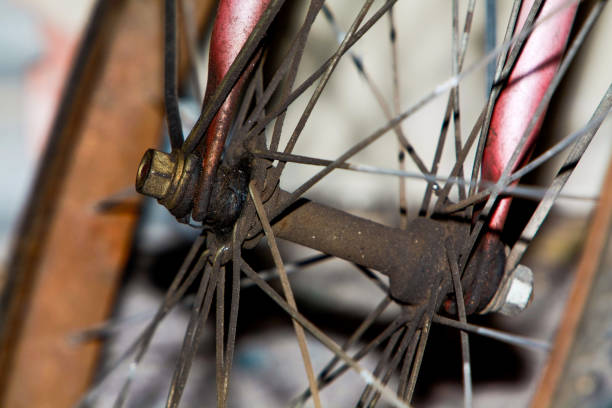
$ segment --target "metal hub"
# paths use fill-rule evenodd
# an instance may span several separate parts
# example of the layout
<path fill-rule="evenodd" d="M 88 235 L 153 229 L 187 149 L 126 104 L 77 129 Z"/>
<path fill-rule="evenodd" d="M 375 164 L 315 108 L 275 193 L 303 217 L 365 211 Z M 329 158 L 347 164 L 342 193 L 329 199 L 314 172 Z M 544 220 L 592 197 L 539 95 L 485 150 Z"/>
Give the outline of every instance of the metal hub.
<path fill-rule="evenodd" d="M 194 199 L 201 172 L 201 161 L 196 155 L 192 154 L 186 156 L 179 150 L 167 153 L 152 149 L 145 152 L 138 169 L 136 180 L 136 189 L 139 193 L 156 198 L 158 202 L 167 208 L 179 221 L 186 221 L 194 206 Z M 211 192 L 211 198 L 208 210 L 204 220 L 206 226 L 214 230 L 221 231 L 227 229 L 235 222 L 239 215 L 246 197 L 247 187 L 250 175 L 250 169 L 249 160 L 243 159 L 231 166 L 223 164 L 219 165 Z"/>

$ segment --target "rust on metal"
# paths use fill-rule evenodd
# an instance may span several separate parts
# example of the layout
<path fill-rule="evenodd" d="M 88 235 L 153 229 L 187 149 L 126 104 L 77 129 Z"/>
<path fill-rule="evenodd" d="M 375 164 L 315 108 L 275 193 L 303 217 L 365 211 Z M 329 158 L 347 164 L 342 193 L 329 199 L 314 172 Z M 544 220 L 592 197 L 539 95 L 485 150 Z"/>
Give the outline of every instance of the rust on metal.
<path fill-rule="evenodd" d="M 19 230 L 19 238 L 8 271 L 13 278 L 9 292 L 3 293 L 3 325 L 0 330 L 0 406 L 13 408 L 30 407 L 71 407 L 86 389 L 93 373 L 99 348 L 97 344 L 71 345 L 70 334 L 100 322 L 108 316 L 114 296 L 130 247 L 139 207 L 135 204 L 130 211 L 103 213 L 96 211 L 96 203 L 132 184 L 136 165 L 145 148 L 158 143 L 163 114 L 162 61 L 162 1 L 99 1 L 88 30 L 91 35 L 84 40 L 51 135 L 49 145 L 38 173 L 32 197 Z M 197 2 L 199 22 L 207 21 L 214 2 Z"/>
<path fill-rule="evenodd" d="M 450 245 L 458 252 L 463 249 L 469 232 L 469 223 L 455 220 L 438 220 L 420 217 L 412 220 L 405 230 L 376 223 L 321 204 L 301 199 L 275 220 L 273 227 L 274 233 L 278 237 L 378 271 L 389 277 L 389 295 L 399 303 L 416 305 L 427 301 L 434 286 L 442 282 L 443 292 L 440 299 L 452 292 L 448 262 L 444 245 Z M 472 257 L 468 263 L 463 281 L 467 292 L 472 293 L 472 299 L 465 299 L 470 314 L 480 310 L 488 303 L 496 288 L 486 286 L 486 272 L 492 261 L 487 258 Z M 267 204 L 273 208 L 276 200 L 282 201 L 290 194 L 280 190 Z"/>
<path fill-rule="evenodd" d="M 444 251 L 436 249 L 440 242 L 444 242 L 446 231 L 443 224 L 430 219 L 418 218 L 412 221 L 406 230 L 386 226 L 319 204 L 306 200 L 299 200 L 288 213 L 272 226 L 276 236 L 379 271 L 390 277 L 389 291 L 391 296 L 402 303 L 419 304 L 427 300 L 429 288 L 438 283 L 440 277 L 447 268 L 447 262 Z"/>

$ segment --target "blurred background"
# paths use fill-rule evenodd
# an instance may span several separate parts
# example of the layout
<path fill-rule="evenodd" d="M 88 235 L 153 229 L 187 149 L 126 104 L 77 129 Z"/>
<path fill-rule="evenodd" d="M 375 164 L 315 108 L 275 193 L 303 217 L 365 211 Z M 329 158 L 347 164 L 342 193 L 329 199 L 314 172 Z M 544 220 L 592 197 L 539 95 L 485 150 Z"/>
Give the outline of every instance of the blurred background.
<path fill-rule="evenodd" d="M 1 141 L 0 160 L 4 170 L 0 178 L 0 257 L 5 260 L 8 252 L 10 237 L 25 199 L 30 190 L 30 184 L 37 162 L 45 143 L 70 64 L 81 33 L 92 7 L 93 0 L 81 0 L 50 2 L 42 0 L 21 1 L 1 0 L 0 5 L 0 132 Z"/>
<path fill-rule="evenodd" d="M 0 0 L 0 166 L 0 262 L 6 264 L 25 201 L 38 199 L 30 187 L 82 32 L 94 5 L 94 0 Z M 113 314 L 119 321 L 154 310 L 168 282 L 168 270 L 175 268 L 197 232 L 177 224 L 165 210 L 146 199 L 143 218 L 139 223 Z M 251 299 L 270 315 L 245 329 L 243 347 L 237 351 L 234 406 L 281 406 L 305 385 L 301 380 L 287 380 L 286 372 L 300 366 L 290 327 L 263 298 L 253 295 Z M 547 227 L 551 233 L 536 244 L 537 287 L 542 289 L 529 312 L 519 322 L 484 320 L 535 337 L 550 339 L 562 309 L 560 305 L 568 286 L 567 274 L 572 270 L 594 201 L 588 200 L 561 200 Z M 445 0 L 423 2 L 399 2 L 396 13 L 400 51 L 402 108 L 406 107 L 450 76 L 450 8 Z M 352 142 L 376 130 L 386 120 L 348 58 L 341 63 L 305 131 L 310 137 L 299 144 L 296 153 L 334 159 Z M 545 137 L 549 145 L 583 126 L 612 79 L 609 40 L 612 36 L 612 10 L 608 7 L 564 83 L 562 102 L 553 102 Z M 313 198 L 390 225 L 397 225 L 397 179 L 337 171 L 308 194 Z M 483 356 L 477 383 L 481 396 L 476 399 L 479 406 L 523 406 L 528 403 L 538 369 L 544 364 L 544 355 L 512 350 L 507 358 L 490 365 Z M 331 263 L 317 273 L 318 279 L 299 275 L 295 280 L 297 296 L 310 307 L 313 314 L 328 315 L 330 299 L 340 299 L 348 315 L 365 313 L 378 299 L 368 299 L 367 290 L 353 280 L 341 262 Z M 157 406 L 166 396 L 166 386 L 188 317 L 189 305 L 183 305 L 162 327 L 135 389 L 132 406 Z M 597 197 L 612 148 L 612 122 L 606 120 L 564 192 L 588 198 Z M 381 23 L 354 48 L 356 53 L 387 96 L 391 91 L 387 26 Z M 446 99 L 442 96 L 405 122 L 404 129 L 417 149 L 429 161 L 435 147 L 429 142 L 438 134 Z M 418 398 L 432 406 L 460 406 L 459 383 L 431 370 L 425 373 L 425 384 Z M 212 398 L 214 369 L 211 332 L 192 375 L 194 385 L 186 395 L 186 406 L 201 406 L 203 393 Z M 485 99 L 486 76 L 483 68 L 466 78 L 461 87 L 463 135 L 467 135 Z M 305 78 L 338 44 L 328 22 L 319 17 L 312 30 L 313 45 L 309 46 L 298 78 Z M 354 162 L 384 167 L 394 166 L 397 148 L 395 138 L 388 136 L 355 157 Z M 124 326 L 110 337 L 98 366 L 102 367 L 123 351 L 142 325 L 142 321 Z M 477 62 L 485 54 L 484 7 L 478 7 L 465 67 Z M 352 0 L 329 1 L 338 16 L 338 24 L 346 30 L 355 6 Z M 186 128 L 196 120 L 200 104 L 187 91 L 180 104 Z M 290 175 L 282 183 L 288 190 L 298 185 L 317 169 L 289 166 Z M 91 406 L 110 406 L 122 379 L 121 375 L 100 392 Z M 497 11 L 499 18 L 498 39 L 503 37 L 504 24 L 511 2 L 499 1 Z M 322 365 L 329 354 L 318 343 L 312 342 L 315 365 Z M 426 184 L 419 180 L 408 181 L 409 197 L 419 197 Z M 287 119 L 287 127 L 297 123 L 297 112 L 308 100 L 301 97 Z M 308 252 L 285 244 L 284 250 L 290 260 L 300 258 Z M 553 162 L 531 181 L 545 180 L 555 169 Z M 450 170 L 453 149 L 449 149 L 441 173 Z M 340 396 L 329 397 L 333 406 L 344 406 L 347 402 Z M 492 354 L 501 355 L 509 350 L 486 344 Z M 420 200 L 409 201 L 409 212 L 414 216 Z M 430 346 L 444 355 L 444 340 Z M 495 369 L 513 374 L 490 377 Z M 206 63 L 201 64 L 200 78 L 206 78 Z M 0 287 L 5 277 L 0 268 Z M 418 170 L 409 162 L 408 171 Z"/>

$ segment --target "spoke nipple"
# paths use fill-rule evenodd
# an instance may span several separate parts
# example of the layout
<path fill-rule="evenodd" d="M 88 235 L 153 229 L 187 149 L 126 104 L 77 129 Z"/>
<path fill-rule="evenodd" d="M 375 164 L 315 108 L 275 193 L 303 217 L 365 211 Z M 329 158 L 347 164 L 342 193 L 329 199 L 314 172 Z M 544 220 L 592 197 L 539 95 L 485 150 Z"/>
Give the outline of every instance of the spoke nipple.
<path fill-rule="evenodd" d="M 533 297 L 533 274 L 530 268 L 523 265 L 518 265 L 515 269 L 511 271 L 503 284 L 499 288 L 492 301 L 482 313 L 497 312 L 509 316 L 515 316 L 527 308 Z"/>

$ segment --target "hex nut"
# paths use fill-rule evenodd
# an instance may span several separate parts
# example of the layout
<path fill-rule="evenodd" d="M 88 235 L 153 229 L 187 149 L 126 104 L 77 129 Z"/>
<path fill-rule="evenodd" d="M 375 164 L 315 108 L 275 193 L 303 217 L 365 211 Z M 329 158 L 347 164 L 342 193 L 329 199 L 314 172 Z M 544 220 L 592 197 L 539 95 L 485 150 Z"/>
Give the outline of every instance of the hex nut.
<path fill-rule="evenodd" d="M 175 216 L 180 220 L 185 218 L 191 210 L 194 196 L 199 179 L 201 167 L 201 162 L 198 156 L 193 154 L 184 155 L 179 149 L 169 153 L 150 149 L 145 152 L 138 169 L 136 180 L 136 190 L 140 193 L 155 198 Z"/>
<path fill-rule="evenodd" d="M 533 273 L 529 268 L 523 265 L 518 265 L 512 272 L 503 289 L 504 297 L 499 312 L 505 315 L 512 316 L 516 315 L 526 309 L 530 302 L 533 296 Z"/>
<path fill-rule="evenodd" d="M 176 159 L 170 154 L 152 149 L 148 149 L 144 155 L 138 168 L 136 183 L 136 189 L 139 193 L 159 199 L 161 199 L 167 195 L 168 191 L 171 186 L 176 166 Z"/>

